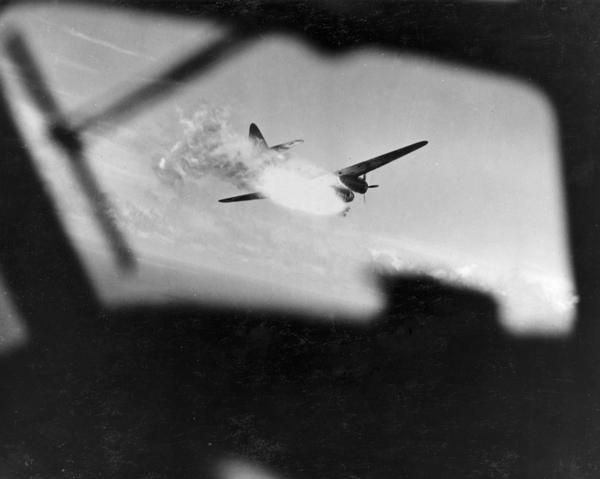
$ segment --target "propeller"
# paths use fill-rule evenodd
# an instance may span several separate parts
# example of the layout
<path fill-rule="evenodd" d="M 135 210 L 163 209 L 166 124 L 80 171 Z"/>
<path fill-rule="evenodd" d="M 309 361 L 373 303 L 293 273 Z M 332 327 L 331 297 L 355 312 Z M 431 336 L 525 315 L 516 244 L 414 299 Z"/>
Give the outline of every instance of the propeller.
<path fill-rule="evenodd" d="M 378 185 L 368 185 L 367 183 L 367 190 L 363 195 L 363 203 L 366 204 L 366 194 L 368 190 L 369 189 L 373 188 L 377 188 L 380 186 Z M 367 177 L 366 173 L 362 175 L 362 179 L 366 184 L 367 182 Z"/>
<path fill-rule="evenodd" d="M 26 89 L 34 103 L 45 117 L 48 124 L 48 134 L 64 152 L 74 173 L 89 201 L 96 219 L 112 251 L 119 266 L 124 269 L 132 269 L 135 265 L 135 260 L 131 251 L 127 244 L 123 235 L 108 212 L 110 211 L 110 203 L 101 190 L 86 162 L 84 156 L 84 150 L 80 135 L 70 126 L 56 102 L 32 53 L 24 38 L 20 33 L 13 31 L 7 35 L 5 47 L 9 57 L 23 81 Z"/>

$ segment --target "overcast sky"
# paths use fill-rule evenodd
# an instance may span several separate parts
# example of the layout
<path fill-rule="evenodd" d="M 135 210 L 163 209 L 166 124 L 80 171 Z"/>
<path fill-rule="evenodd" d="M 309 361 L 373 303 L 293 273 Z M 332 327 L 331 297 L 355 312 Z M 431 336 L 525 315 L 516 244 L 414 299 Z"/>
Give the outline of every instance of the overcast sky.
<path fill-rule="evenodd" d="M 396 270 L 424 270 L 495 292 L 505 314 L 505 322 L 521 329 L 569 324 L 573 300 L 564 231 L 563 197 L 560 185 L 555 116 L 545 96 L 533 87 L 512 79 L 426 58 L 372 48 L 359 50 L 338 58 L 324 57 L 295 40 L 280 36 L 265 36 L 172 96 L 116 130 L 89 134 L 89 160 L 116 204 L 129 236 L 151 272 L 124 288 L 103 258 L 87 256 L 88 263 L 103 262 L 100 275 L 114 295 L 143 291 L 145 287 L 182 290 L 196 298 L 219 297 L 218 291 L 229 290 L 228 302 L 235 296 L 258 296 L 261 300 L 327 303 L 327 288 L 336 303 L 364 306 L 359 311 L 377 311 L 377 294 L 362 274 L 374 260 Z M 227 205 L 217 204 L 216 199 L 240 193 L 235 187 L 212 177 L 187 182 L 182 194 L 157 180 L 152 168 L 182 136 L 180 119 L 193 114 L 199 108 L 218 116 L 228 130 L 245 137 L 250 122 L 256 122 L 271 145 L 301 137 L 306 142 L 294 148 L 294 156 L 328 172 L 417 141 L 428 140 L 428 146 L 369 175 L 368 181 L 382 186 L 369 192 L 366 205 L 357 197 L 347 218 L 315 218 L 285 210 L 266 201 Z M 214 25 L 159 17 L 82 9 L 45 7 L 24 9 L 5 20 L 24 29 L 58 98 L 67 111 L 97 107 L 151 77 L 167 63 L 222 34 Z M 68 192 L 75 188 L 59 158 L 48 154 L 42 166 L 84 248 L 97 242 L 83 206 Z M 19 110 L 37 146 L 44 147 L 35 110 L 21 97 Z M 242 278 L 254 278 L 257 291 L 231 278 L 231 273 Z M 168 270 L 149 259 L 159 257 L 175 266 Z"/>

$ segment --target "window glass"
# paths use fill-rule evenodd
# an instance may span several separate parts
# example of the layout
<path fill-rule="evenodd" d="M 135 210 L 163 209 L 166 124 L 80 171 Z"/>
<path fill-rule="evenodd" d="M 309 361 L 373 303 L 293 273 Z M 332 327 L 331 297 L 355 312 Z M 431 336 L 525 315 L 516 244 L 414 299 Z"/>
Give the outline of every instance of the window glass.
<path fill-rule="evenodd" d="M 384 49 L 361 49 L 339 57 L 326 56 L 285 35 L 268 35 L 248 42 L 243 48 L 158 102 L 122 122 L 99 124 L 85 133 L 86 158 L 113 206 L 109 212 L 123 231 L 139 262 L 134 274 L 124 275 L 115 267 L 84 196 L 60 150 L 46 136 L 43 116 L 32 104 L 12 65 L 4 58 L 2 69 L 16 115 L 73 239 L 102 298 L 109 303 L 190 301 L 292 308 L 365 322 L 386 306 L 374 278 L 377 273 L 422 274 L 488 292 L 499 302 L 503 323 L 514 332 L 564 332 L 570 329 L 576 298 L 568 263 L 554 113 L 547 99 L 532 86 L 510 78 Z M 172 62 L 228 33 L 221 26 L 151 15 L 78 8 L 69 5 L 17 9 L 3 20 L 23 32 L 66 116 L 76 119 L 102 109 L 123 94 L 150 81 Z M 333 171 L 422 140 L 430 141 L 425 147 L 368 174 L 367 183 L 381 185 L 345 204 L 330 186 Z M 249 124 L 257 124 L 269 146 L 303 138 L 288 150 L 260 152 L 248 137 Z M 259 191 L 272 199 L 220 204 L 218 199 Z"/>

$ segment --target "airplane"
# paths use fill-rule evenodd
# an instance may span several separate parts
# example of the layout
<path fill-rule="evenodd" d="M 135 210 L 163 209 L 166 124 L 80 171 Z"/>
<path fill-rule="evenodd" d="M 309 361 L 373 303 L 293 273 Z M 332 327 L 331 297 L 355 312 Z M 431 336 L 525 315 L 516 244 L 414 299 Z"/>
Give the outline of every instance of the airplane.
<path fill-rule="evenodd" d="M 415 143 L 339 170 L 334 172 L 338 180 L 338 184 L 332 186 L 336 193 L 344 202 L 348 203 L 353 201 L 356 193 L 365 195 L 369 189 L 378 187 L 380 185 L 368 185 L 366 178 L 366 174 L 380 167 L 412 152 L 428 144 L 428 141 L 420 141 Z M 264 199 L 269 197 L 261 192 L 255 192 L 232 197 L 224 198 L 217 201 L 222 203 L 226 203 Z M 265 148 L 268 148 L 266 141 L 255 124 L 251 124 L 250 129 L 250 138 L 257 144 Z M 291 146 L 303 140 L 294 140 L 294 141 L 271 147 L 271 149 L 287 149 Z"/>

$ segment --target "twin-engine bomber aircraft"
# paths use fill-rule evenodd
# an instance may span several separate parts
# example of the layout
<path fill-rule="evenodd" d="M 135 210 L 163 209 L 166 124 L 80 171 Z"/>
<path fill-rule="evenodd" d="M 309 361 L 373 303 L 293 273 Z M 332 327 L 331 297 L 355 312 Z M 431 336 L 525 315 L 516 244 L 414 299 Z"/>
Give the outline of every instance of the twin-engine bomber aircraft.
<path fill-rule="evenodd" d="M 342 169 L 334 172 L 337 177 L 339 184 L 331 185 L 336 193 L 344 202 L 349 203 L 355 198 L 355 193 L 359 193 L 365 195 L 368 189 L 377 187 L 380 185 L 369 185 L 366 180 L 367 173 L 408 154 L 428 144 L 428 141 L 421 141 L 404 147 Z M 253 122 L 249 130 L 249 137 L 256 144 L 266 149 L 270 149 L 278 151 L 288 149 L 295 144 L 304 140 L 296 140 L 278 145 L 269 148 L 263 136 L 257 126 Z M 224 203 L 264 199 L 268 198 L 268 196 L 260 192 L 256 192 L 222 199 L 218 201 Z"/>

